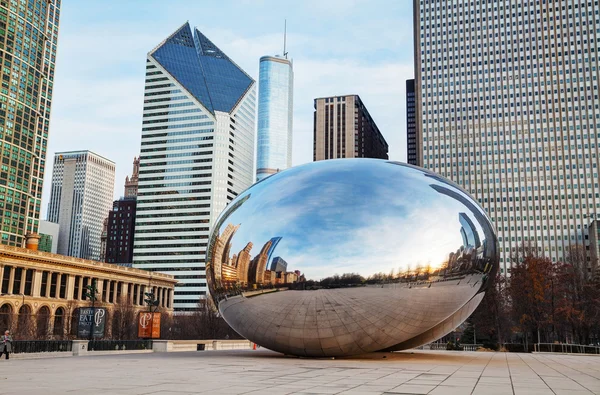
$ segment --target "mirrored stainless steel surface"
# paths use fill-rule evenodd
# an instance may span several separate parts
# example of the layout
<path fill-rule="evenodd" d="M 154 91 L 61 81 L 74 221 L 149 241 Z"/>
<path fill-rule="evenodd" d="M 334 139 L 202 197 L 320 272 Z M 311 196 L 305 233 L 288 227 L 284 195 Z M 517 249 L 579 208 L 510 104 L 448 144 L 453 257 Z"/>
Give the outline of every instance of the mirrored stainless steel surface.
<path fill-rule="evenodd" d="M 498 268 L 497 238 L 489 218 L 476 202 L 457 185 L 431 172 L 398 162 L 372 159 L 340 159 L 314 162 L 277 173 L 255 184 L 229 204 L 215 224 L 208 244 L 206 271 L 211 298 L 228 324 L 241 335 L 262 346 L 282 353 L 303 356 L 343 356 L 383 350 L 399 350 L 414 347 L 434 340 L 452 331 L 466 319 L 478 305 L 489 282 Z"/>

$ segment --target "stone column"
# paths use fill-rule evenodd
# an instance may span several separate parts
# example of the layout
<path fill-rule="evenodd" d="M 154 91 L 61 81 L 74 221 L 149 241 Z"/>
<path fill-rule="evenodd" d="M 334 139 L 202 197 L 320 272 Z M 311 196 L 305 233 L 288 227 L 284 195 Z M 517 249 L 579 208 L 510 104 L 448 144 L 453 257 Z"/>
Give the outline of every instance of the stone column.
<path fill-rule="evenodd" d="M 99 301 L 104 301 L 103 286 L 104 280 L 100 279 L 98 279 L 96 283 L 96 285 L 98 292 L 97 297 Z"/>
<path fill-rule="evenodd" d="M 83 290 L 83 276 L 80 276 L 79 279 L 79 287 L 78 291 L 77 300 L 82 300 L 82 296 L 84 291 Z"/>
<path fill-rule="evenodd" d="M 26 268 L 23 268 L 21 272 L 21 279 L 19 293 L 22 295 L 26 294 L 25 293 L 25 282 L 26 278 L 27 270 Z"/>
<path fill-rule="evenodd" d="M 4 274 L 4 265 L 0 265 L 0 294 L 1 292 L 2 282 Z"/>
<path fill-rule="evenodd" d="M 32 284 L 32 296 L 35 297 L 40 297 L 42 292 L 41 287 L 41 281 L 43 272 L 39 270 L 34 270 L 34 271 L 32 279 L 33 283 Z"/>
<path fill-rule="evenodd" d="M 129 283 L 128 285 L 127 283 L 127 291 L 128 289 L 127 295 L 127 299 L 129 304 L 133 304 L 134 286 L 134 284 L 133 283 Z M 129 292 L 129 289 L 131 289 L 131 292 Z M 131 288 L 128 287 L 131 285 Z"/>
<path fill-rule="evenodd" d="M 62 281 L 62 275 L 61 273 L 57 273 L 56 290 L 55 298 L 60 298 L 61 289 Z"/>
<path fill-rule="evenodd" d="M 9 278 L 8 290 L 7 293 L 9 294 L 13 294 L 14 281 L 15 273 L 15 269 L 17 269 L 13 266 L 12 266 L 10 271 Z"/>
<path fill-rule="evenodd" d="M 174 301 L 173 299 L 174 295 L 174 291 L 172 289 L 170 290 L 169 291 L 168 303 L 170 305 L 167 307 L 172 308 L 173 306 Z"/>
<path fill-rule="evenodd" d="M 47 280 L 45 292 L 44 297 L 48 298 L 50 297 L 50 293 L 52 278 L 52 273 L 53 272 L 49 271 L 47 273 Z"/>
<path fill-rule="evenodd" d="M 145 287 L 144 285 L 140 285 L 139 288 L 139 305 L 143 305 L 143 302 L 145 297 L 144 292 L 145 294 Z"/>
<path fill-rule="evenodd" d="M 118 287 L 118 281 L 112 281 L 113 295 L 113 303 L 117 303 Z"/>
<path fill-rule="evenodd" d="M 73 300 L 73 297 L 75 285 L 75 275 L 69 274 L 67 278 L 66 297 L 67 300 Z"/>

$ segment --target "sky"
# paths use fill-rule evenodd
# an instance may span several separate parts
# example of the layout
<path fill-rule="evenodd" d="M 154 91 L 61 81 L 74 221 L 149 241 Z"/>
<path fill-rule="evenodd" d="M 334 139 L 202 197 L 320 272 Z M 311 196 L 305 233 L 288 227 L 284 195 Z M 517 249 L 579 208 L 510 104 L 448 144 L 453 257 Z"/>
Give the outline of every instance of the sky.
<path fill-rule="evenodd" d="M 405 81 L 413 77 L 412 0 L 168 0 L 104 0 L 99 2 L 87 1 L 65 1 L 62 5 L 47 162 L 52 164 L 55 151 L 89 150 L 116 162 L 115 199 L 123 195 L 125 177 L 131 174 L 133 158 L 139 155 L 140 146 L 146 54 L 187 21 L 196 27 L 251 76 L 257 81 L 260 56 L 282 54 L 284 22 L 287 18 L 287 50 L 294 66 L 293 166 L 312 161 L 313 98 L 358 93 L 389 145 L 390 160 L 406 161 L 406 118 Z M 46 216 L 52 173 L 50 165 L 45 174 L 42 218 Z"/>

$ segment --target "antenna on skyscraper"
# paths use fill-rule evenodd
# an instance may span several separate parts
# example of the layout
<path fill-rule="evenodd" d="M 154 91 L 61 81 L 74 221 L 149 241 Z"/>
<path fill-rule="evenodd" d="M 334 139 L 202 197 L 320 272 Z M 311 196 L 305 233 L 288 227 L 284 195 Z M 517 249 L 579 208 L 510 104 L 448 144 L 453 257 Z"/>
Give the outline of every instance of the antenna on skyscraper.
<path fill-rule="evenodd" d="M 287 21 L 288 20 L 284 19 L 284 42 L 283 55 L 287 60 L 287 55 L 288 53 L 286 51 L 286 35 L 287 25 Z"/>

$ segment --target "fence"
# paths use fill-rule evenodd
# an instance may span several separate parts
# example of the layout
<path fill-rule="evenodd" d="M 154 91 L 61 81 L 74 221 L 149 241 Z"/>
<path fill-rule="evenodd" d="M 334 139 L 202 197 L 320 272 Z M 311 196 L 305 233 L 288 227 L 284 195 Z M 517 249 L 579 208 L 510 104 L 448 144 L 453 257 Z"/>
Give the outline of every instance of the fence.
<path fill-rule="evenodd" d="M 72 351 L 72 341 L 64 340 L 66 341 L 13 341 L 12 345 L 13 347 L 13 351 L 15 354 L 26 353 L 59 352 L 68 352 Z"/>
<path fill-rule="evenodd" d="M 97 340 L 88 342 L 88 351 L 107 351 L 130 350 L 152 350 L 152 340 Z"/>
<path fill-rule="evenodd" d="M 482 344 L 464 344 L 452 345 L 453 348 L 449 348 L 448 344 L 444 343 L 432 343 L 428 345 L 430 350 L 443 350 L 466 351 L 477 351 L 480 347 L 484 347 L 483 346 Z M 427 345 L 423 347 L 426 349 Z"/>
<path fill-rule="evenodd" d="M 553 343 L 538 343 L 534 345 L 534 351 L 537 352 L 569 353 L 574 354 L 595 354 L 600 355 L 600 346 L 588 346 L 575 344 Z"/>

